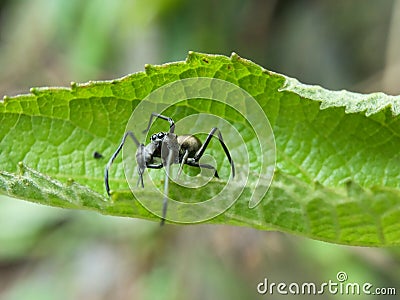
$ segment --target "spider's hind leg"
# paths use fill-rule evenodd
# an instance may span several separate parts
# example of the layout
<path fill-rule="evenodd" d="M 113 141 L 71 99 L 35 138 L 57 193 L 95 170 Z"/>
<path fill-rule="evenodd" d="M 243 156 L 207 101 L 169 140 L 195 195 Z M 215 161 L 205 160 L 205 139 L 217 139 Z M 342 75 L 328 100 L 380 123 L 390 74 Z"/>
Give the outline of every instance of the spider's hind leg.
<path fill-rule="evenodd" d="M 211 130 L 205 141 L 198 151 L 194 157 L 194 162 L 199 162 L 200 159 L 203 155 L 210 142 L 212 137 L 217 137 L 226 155 L 231 166 L 231 170 L 232 178 L 236 177 L 235 176 L 235 170 L 234 163 L 232 159 L 229 151 L 224 141 L 221 133 L 219 129 L 215 127 L 211 129 Z M 218 176 L 217 171 L 215 170 L 216 176 L 217 178 Z M 213 134 L 216 133 L 217 132 L 218 137 Z"/>
<path fill-rule="evenodd" d="M 193 158 L 189 158 L 186 163 L 187 165 L 200 168 L 210 169 L 214 171 L 214 177 L 219 178 L 218 172 L 217 171 L 215 167 L 209 164 L 200 163 L 195 161 Z"/>

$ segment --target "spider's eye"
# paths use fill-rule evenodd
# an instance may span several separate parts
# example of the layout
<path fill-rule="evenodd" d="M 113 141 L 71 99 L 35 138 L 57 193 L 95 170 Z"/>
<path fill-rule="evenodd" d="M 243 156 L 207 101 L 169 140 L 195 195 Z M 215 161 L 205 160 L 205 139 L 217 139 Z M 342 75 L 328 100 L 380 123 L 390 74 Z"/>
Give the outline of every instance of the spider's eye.
<path fill-rule="evenodd" d="M 163 132 L 158 132 L 160 133 L 153 134 L 151 137 L 151 141 L 158 141 L 162 140 L 165 136 L 165 133 Z"/>

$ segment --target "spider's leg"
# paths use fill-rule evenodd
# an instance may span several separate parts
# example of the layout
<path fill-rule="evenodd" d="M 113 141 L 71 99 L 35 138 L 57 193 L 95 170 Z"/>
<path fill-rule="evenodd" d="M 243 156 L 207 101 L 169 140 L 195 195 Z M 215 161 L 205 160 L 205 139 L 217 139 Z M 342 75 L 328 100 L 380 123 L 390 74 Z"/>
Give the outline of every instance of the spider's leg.
<path fill-rule="evenodd" d="M 138 187 L 140 183 L 143 189 L 144 188 L 144 184 L 143 177 L 144 169 L 146 168 L 155 169 L 161 169 L 163 166 L 163 164 L 161 163 L 157 164 L 149 164 L 145 165 L 145 168 L 141 168 L 138 165 L 138 172 L 139 176 L 137 184 Z"/>
<path fill-rule="evenodd" d="M 159 169 L 163 168 L 163 164 L 161 163 L 157 164 L 149 164 L 145 167 L 152 169 Z"/>
<path fill-rule="evenodd" d="M 170 167 L 173 161 L 173 157 L 174 155 L 173 151 L 169 151 L 165 166 L 166 173 L 164 185 L 164 196 L 163 200 L 162 217 L 160 224 L 160 226 L 163 226 L 165 222 L 165 220 L 167 209 L 168 202 L 169 186 L 169 181 Z"/>
<path fill-rule="evenodd" d="M 145 156 L 144 157 L 145 146 L 142 144 L 141 144 L 138 149 L 136 154 L 137 166 L 137 170 L 139 177 L 137 182 L 137 186 L 139 186 L 140 183 L 143 189 L 144 187 L 143 174 L 146 167 Z"/>
<path fill-rule="evenodd" d="M 167 133 L 164 138 L 162 142 L 161 151 L 161 160 L 166 170 L 166 174 L 164 186 L 164 192 L 163 207 L 161 225 L 164 225 L 167 209 L 167 205 L 169 190 L 170 166 L 175 163 L 179 163 L 179 146 L 176 135 L 172 133 Z"/>
<path fill-rule="evenodd" d="M 139 177 L 137 183 L 136 187 L 137 186 L 138 188 L 139 184 L 140 184 L 142 188 L 144 188 L 143 173 L 137 172 L 139 173 Z"/>
<path fill-rule="evenodd" d="M 204 153 L 211 140 L 212 137 L 216 137 L 214 134 L 218 131 L 218 139 L 226 155 L 231 166 L 232 179 L 235 175 L 235 170 L 234 163 L 232 159 L 229 151 L 223 140 L 222 134 L 218 128 L 214 127 L 210 132 L 205 141 L 198 151 L 194 157 L 194 162 L 198 162 Z"/>
<path fill-rule="evenodd" d="M 157 164 L 148 164 L 147 163 L 146 168 L 155 169 L 159 169 L 163 168 L 163 164 L 161 163 Z M 143 188 L 143 178 L 141 175 L 142 186 Z"/>
<path fill-rule="evenodd" d="M 107 194 L 110 195 L 109 178 L 109 170 L 113 162 L 118 155 L 122 148 L 125 143 L 127 137 L 130 136 L 138 148 L 142 147 L 144 145 L 139 143 L 139 142 L 133 133 L 134 132 L 129 131 L 125 133 L 117 149 L 113 154 L 107 164 L 105 169 L 105 173 L 104 177 L 106 190 Z"/>
<path fill-rule="evenodd" d="M 151 115 L 147 128 L 143 131 L 143 133 L 147 133 L 149 130 L 152 122 L 155 117 L 158 118 L 160 118 L 169 122 L 170 126 L 169 132 L 172 133 L 174 133 L 175 125 L 173 119 L 169 117 L 153 112 Z"/>
<path fill-rule="evenodd" d="M 219 178 L 218 172 L 217 171 L 214 166 L 213 166 L 209 164 L 205 164 L 196 162 L 193 158 L 189 158 L 186 163 L 187 165 L 200 168 L 204 168 L 214 170 L 214 176 L 217 178 Z"/>
<path fill-rule="evenodd" d="M 189 154 L 189 152 L 190 151 L 186 150 L 181 162 L 180 165 L 178 172 L 176 176 L 176 179 L 179 178 L 180 175 L 183 169 L 183 165 L 186 164 Z"/>

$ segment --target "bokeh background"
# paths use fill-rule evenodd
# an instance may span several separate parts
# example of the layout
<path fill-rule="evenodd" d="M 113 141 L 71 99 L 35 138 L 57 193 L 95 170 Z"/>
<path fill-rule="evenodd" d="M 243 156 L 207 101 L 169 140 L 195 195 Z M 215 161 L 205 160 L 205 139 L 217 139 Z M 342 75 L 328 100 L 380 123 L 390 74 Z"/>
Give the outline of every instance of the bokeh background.
<path fill-rule="evenodd" d="M 399 94 L 400 87 L 400 1 L 396 0 L 227 0 L 215 1 L 153 0 L 112 1 L 92 0 L 28 0 L 12 1 L 0 0 L 0 95 L 12 95 L 28 92 L 31 86 L 68 86 L 71 81 L 82 82 L 117 78 L 127 74 L 143 70 L 146 63 L 156 64 L 185 59 L 189 50 L 228 55 L 233 51 L 271 70 L 295 77 L 305 83 L 318 84 L 331 89 L 345 89 L 361 92 L 383 91 L 390 94 Z M 378 287 L 395 287 L 400 294 L 400 248 L 379 249 L 335 245 L 277 232 L 267 232 L 246 228 L 209 225 L 183 226 L 168 225 L 161 229 L 158 223 L 140 220 L 103 216 L 93 212 L 65 210 L 41 206 L 0 196 L 0 299 L 88 299 L 279 299 L 286 296 L 257 294 L 256 285 L 265 279 L 276 282 L 325 282 L 336 279 L 337 272 L 346 271 L 350 282 L 369 282 Z M 352 299 L 357 297 L 324 294 L 319 299 Z M 368 296 L 367 299 L 399 299 L 386 296 Z M 296 296 L 295 299 L 307 299 L 311 296 Z"/>

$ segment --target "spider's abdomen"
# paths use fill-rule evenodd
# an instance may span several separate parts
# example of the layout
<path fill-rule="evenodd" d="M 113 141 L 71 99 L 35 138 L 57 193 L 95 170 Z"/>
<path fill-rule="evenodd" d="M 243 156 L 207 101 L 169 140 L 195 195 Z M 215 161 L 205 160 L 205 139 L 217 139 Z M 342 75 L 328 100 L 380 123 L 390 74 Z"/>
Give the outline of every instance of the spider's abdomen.
<path fill-rule="evenodd" d="M 180 146 L 180 155 L 183 155 L 186 151 L 186 149 L 189 153 L 189 157 L 193 157 L 200 148 L 202 146 L 202 142 L 196 137 L 192 135 L 181 135 L 177 137 L 178 142 Z"/>

